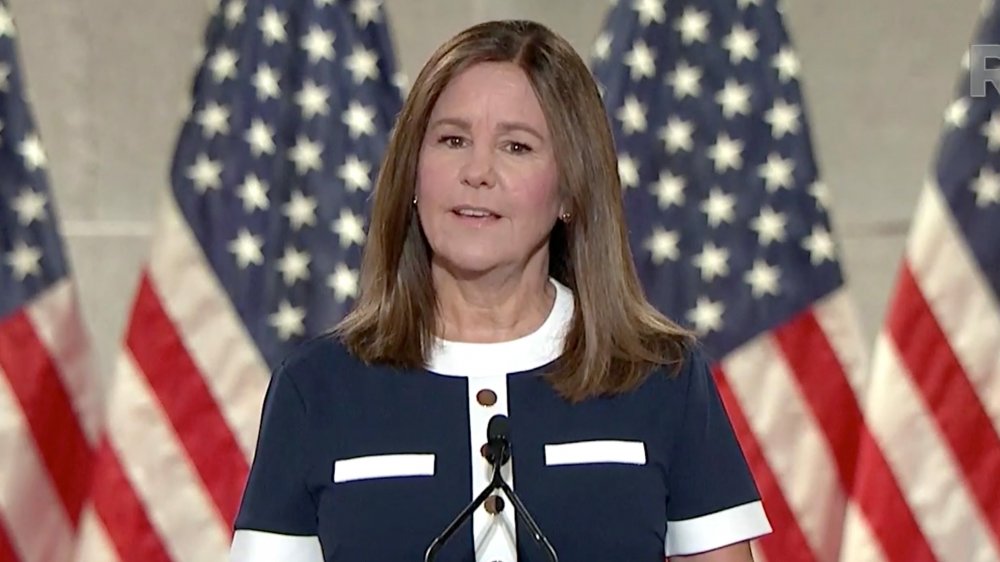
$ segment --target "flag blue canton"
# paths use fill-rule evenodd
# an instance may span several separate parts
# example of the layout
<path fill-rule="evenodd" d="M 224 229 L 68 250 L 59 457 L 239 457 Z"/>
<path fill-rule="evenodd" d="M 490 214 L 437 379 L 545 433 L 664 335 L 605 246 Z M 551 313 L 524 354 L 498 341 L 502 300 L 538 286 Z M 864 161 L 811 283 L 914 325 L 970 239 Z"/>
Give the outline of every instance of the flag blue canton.
<path fill-rule="evenodd" d="M 594 46 L 592 65 L 612 122 L 635 262 L 649 300 L 668 316 L 696 330 L 714 357 L 721 357 L 757 335 L 783 324 L 844 283 L 827 213 L 828 191 L 818 179 L 798 78 L 799 64 L 773 0 L 736 0 L 688 1 L 637 0 L 618 3 L 610 12 Z"/>
<path fill-rule="evenodd" d="M 16 30 L 6 0 L 0 0 L 0 319 L 19 309 L 39 293 L 68 274 L 68 266 L 57 227 L 58 221 L 46 173 L 47 159 L 25 94 L 16 42 Z"/>
<path fill-rule="evenodd" d="M 959 82 L 957 96 L 945 113 L 945 128 L 934 172 L 935 179 L 954 216 L 956 226 L 963 234 L 979 268 L 990 286 L 996 299 L 1000 300 L 1000 95 L 992 85 L 987 84 L 984 97 L 972 97 L 969 73 L 967 69 Z M 984 14 L 972 45 L 1000 45 L 1000 7 L 993 1 L 984 4 Z"/>
<path fill-rule="evenodd" d="M 358 291 L 358 270 L 365 233 L 368 200 L 389 132 L 403 102 L 386 17 L 378 0 L 357 0 L 351 3 L 328 0 L 224 0 L 219 6 L 206 32 L 206 56 L 193 84 L 194 105 L 179 139 L 171 176 L 173 194 L 225 291 L 269 365 L 275 366 L 297 341 L 326 331 L 345 314 Z"/>

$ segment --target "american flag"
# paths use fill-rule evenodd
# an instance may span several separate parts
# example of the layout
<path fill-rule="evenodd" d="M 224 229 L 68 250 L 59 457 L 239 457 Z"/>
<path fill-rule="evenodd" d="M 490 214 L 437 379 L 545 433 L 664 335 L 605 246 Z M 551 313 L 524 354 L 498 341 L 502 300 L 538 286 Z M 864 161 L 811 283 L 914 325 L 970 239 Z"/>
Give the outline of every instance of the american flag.
<path fill-rule="evenodd" d="M 6 0 L 0 0 L 0 560 L 7 562 L 67 562 L 72 560 L 78 526 L 86 495 L 100 415 L 100 389 L 90 361 L 88 338 L 79 314 L 75 285 L 59 231 L 59 220 L 47 177 L 47 158 L 28 103 L 16 45 L 17 32 Z"/>
<path fill-rule="evenodd" d="M 898 514 L 884 508 L 869 514 L 874 528 L 895 528 L 903 553 L 879 550 L 862 529 L 849 525 L 845 540 L 845 561 L 1000 561 L 1000 95 L 989 85 L 985 97 L 972 97 L 968 70 L 960 80 L 955 100 L 948 106 L 936 161 L 921 193 L 888 312 L 875 346 L 866 413 L 875 441 L 879 443 L 909 505 L 905 527 L 898 524 Z M 988 1 L 972 44 L 1000 44 L 1000 10 Z M 857 486 L 859 495 L 881 494 L 877 465 L 884 461 L 862 453 Z"/>
<path fill-rule="evenodd" d="M 178 140 L 161 218 L 148 265 L 142 274 L 108 398 L 107 431 L 99 446 L 92 506 L 85 517 L 80 560 L 138 562 L 226 560 L 234 521 L 254 448 L 261 404 L 270 373 L 296 344 L 333 326 L 356 295 L 367 202 L 392 123 L 402 103 L 385 12 L 374 0 L 225 0 L 212 15 L 205 37 L 205 56 L 193 83 L 193 107 Z"/>
<path fill-rule="evenodd" d="M 717 382 L 760 490 L 775 532 L 754 544 L 757 560 L 776 562 L 832 562 L 838 560 L 844 519 L 906 508 L 905 499 L 876 448 L 871 471 L 882 487 L 879 495 L 852 496 L 857 453 L 871 441 L 859 403 L 864 384 L 866 355 L 841 268 L 829 214 L 830 192 L 822 182 L 815 162 L 800 81 L 800 64 L 775 0 L 627 0 L 611 9 L 593 50 L 593 64 L 613 126 L 635 261 L 649 298 L 662 312 L 697 331 L 713 359 Z M 895 527 L 872 529 L 875 542 L 893 548 Z"/>

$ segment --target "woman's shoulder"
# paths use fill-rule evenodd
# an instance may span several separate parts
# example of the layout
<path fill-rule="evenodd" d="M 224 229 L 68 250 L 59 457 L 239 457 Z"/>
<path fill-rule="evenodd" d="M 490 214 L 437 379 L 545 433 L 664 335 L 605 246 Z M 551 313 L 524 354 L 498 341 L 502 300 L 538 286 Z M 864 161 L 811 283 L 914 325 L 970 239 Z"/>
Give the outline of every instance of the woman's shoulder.
<path fill-rule="evenodd" d="M 335 335 L 324 333 L 295 345 L 285 356 L 274 372 L 274 376 L 289 380 L 298 387 L 311 386 L 318 380 L 329 378 L 332 373 L 342 372 L 346 370 L 354 371 L 365 366 L 351 355 L 345 344 Z"/>
<path fill-rule="evenodd" d="M 712 361 L 709 354 L 697 340 L 692 340 L 679 347 L 675 360 L 669 361 L 654 368 L 644 385 L 650 391 L 655 393 L 662 392 L 665 385 L 671 393 L 687 394 L 692 385 L 699 386 L 707 384 L 713 385 Z"/>

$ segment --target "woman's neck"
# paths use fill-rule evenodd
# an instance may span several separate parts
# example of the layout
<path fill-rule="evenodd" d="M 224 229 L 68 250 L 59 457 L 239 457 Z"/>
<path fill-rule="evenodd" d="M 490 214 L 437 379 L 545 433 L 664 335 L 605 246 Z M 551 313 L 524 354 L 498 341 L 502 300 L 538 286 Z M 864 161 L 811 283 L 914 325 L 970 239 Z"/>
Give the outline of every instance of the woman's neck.
<path fill-rule="evenodd" d="M 555 298 L 555 288 L 549 281 L 546 268 L 533 272 L 523 271 L 507 274 L 493 273 L 472 278 L 458 278 L 442 268 L 432 268 L 439 313 L 438 337 L 450 341 L 488 343 L 514 340 L 532 333 L 542 325 L 550 314 Z"/>

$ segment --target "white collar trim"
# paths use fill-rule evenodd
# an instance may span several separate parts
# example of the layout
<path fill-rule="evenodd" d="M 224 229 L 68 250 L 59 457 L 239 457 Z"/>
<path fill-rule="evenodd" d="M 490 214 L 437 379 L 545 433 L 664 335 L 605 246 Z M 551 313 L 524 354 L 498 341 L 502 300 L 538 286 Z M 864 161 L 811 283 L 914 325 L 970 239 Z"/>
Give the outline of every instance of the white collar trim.
<path fill-rule="evenodd" d="M 574 297 L 570 289 L 551 277 L 550 282 L 556 289 L 555 301 L 545 322 L 536 331 L 517 339 L 503 342 L 489 343 L 460 342 L 437 339 L 426 366 L 427 370 L 438 374 L 471 378 L 501 375 L 531 370 L 552 362 L 562 354 L 565 335 L 571 324 L 574 310 Z"/>

